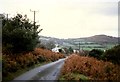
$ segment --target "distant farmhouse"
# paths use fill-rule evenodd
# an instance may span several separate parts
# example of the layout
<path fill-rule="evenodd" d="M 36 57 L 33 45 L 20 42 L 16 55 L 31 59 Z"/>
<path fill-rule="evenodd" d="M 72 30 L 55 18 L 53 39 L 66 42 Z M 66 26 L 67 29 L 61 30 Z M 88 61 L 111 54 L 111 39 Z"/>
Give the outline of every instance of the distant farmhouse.
<path fill-rule="evenodd" d="M 59 53 L 64 52 L 65 52 L 63 48 L 62 50 L 62 46 L 61 48 L 57 43 L 55 47 L 55 48 L 52 49 L 52 52 L 61 52 Z"/>

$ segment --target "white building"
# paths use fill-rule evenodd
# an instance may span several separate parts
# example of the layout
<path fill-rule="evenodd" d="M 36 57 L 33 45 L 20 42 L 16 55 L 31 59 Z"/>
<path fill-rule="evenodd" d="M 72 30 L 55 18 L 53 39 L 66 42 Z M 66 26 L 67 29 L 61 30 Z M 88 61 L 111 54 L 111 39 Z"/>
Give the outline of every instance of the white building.
<path fill-rule="evenodd" d="M 64 51 L 61 47 L 60 48 L 58 44 L 56 44 L 56 47 L 52 49 L 52 52 L 64 52 Z"/>

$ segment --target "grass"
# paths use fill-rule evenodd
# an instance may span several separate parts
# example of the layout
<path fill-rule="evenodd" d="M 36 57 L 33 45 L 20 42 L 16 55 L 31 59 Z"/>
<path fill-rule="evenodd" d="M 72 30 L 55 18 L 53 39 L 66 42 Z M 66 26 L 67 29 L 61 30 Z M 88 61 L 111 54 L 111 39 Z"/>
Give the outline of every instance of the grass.
<path fill-rule="evenodd" d="M 40 63 L 32 66 L 28 68 L 18 70 L 18 71 L 13 73 L 9 73 L 7 77 L 3 78 L 3 82 L 10 81 L 24 73 L 33 69 L 40 66 L 44 65 L 48 63 L 51 63 L 49 62 L 42 62 L 44 63 Z"/>
<path fill-rule="evenodd" d="M 63 75 L 59 77 L 59 80 L 84 80 L 82 81 L 87 80 L 88 80 L 90 79 L 86 76 L 82 74 L 76 73 L 70 73 Z"/>

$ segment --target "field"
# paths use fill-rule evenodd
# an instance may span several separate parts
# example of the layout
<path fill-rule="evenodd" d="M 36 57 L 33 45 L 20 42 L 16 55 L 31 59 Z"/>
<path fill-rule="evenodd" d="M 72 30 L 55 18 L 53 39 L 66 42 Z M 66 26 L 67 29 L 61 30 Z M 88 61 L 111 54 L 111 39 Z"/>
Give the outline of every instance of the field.
<path fill-rule="evenodd" d="M 116 45 L 115 43 L 106 43 L 102 44 L 98 43 L 93 43 L 88 42 L 84 43 L 80 43 L 80 49 L 91 51 L 93 49 L 99 49 L 104 50 L 109 49 Z M 67 44 L 67 42 L 63 44 L 63 46 L 69 48 L 70 46 L 74 49 L 79 49 L 79 42 L 75 43 L 74 41 L 72 42 L 68 42 Z"/>
<path fill-rule="evenodd" d="M 114 63 L 109 62 L 105 61 L 107 62 L 100 60 L 98 60 L 92 57 L 89 57 L 81 56 L 73 54 L 74 55 L 69 56 L 67 60 L 66 60 L 64 65 L 61 71 L 61 75 L 59 79 L 62 80 L 120 80 L 120 66 L 116 65 L 112 64 Z"/>

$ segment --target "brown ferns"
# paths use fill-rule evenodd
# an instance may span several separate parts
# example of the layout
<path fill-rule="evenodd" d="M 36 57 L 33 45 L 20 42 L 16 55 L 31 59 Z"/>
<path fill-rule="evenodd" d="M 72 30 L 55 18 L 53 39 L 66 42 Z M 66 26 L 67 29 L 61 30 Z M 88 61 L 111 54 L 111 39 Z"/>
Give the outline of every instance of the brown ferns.
<path fill-rule="evenodd" d="M 98 60 L 92 57 L 89 57 L 81 56 L 73 54 L 74 55 L 69 56 L 67 60 L 66 60 L 62 70 L 62 75 L 64 75 L 70 73 L 75 73 L 84 74 L 84 75 L 89 77 L 90 79 L 95 80 L 120 80 L 120 66 L 116 65 L 112 64 L 114 63 L 109 62 L 105 62 L 101 60 Z"/>
<path fill-rule="evenodd" d="M 24 68 L 29 67 L 35 64 L 44 62 L 55 61 L 61 58 L 64 58 L 64 55 L 60 53 L 55 53 L 51 51 L 43 49 L 37 48 L 32 52 L 27 53 L 21 54 L 23 53 L 19 54 L 13 54 L 15 55 L 6 54 L 8 55 L 4 54 L 3 53 L 2 60 L 3 72 L 3 76 L 7 76 L 9 73 L 16 72 L 16 71 Z"/>

